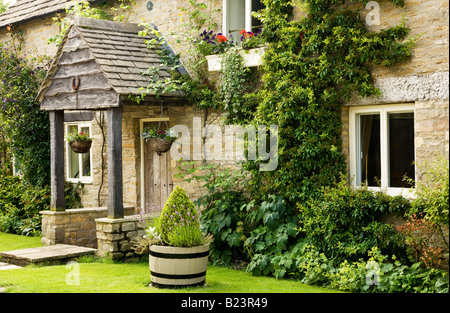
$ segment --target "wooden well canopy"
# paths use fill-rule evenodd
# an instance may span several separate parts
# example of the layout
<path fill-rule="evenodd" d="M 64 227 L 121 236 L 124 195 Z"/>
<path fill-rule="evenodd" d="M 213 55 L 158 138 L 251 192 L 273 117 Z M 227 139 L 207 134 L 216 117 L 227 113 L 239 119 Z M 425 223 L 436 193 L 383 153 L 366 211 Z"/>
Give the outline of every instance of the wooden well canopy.
<path fill-rule="evenodd" d="M 101 109 L 119 106 L 119 100 L 129 95 L 137 95 L 141 93 L 139 89 L 148 85 L 148 77 L 142 73 L 152 67 L 161 68 L 159 75 L 161 81 L 171 76 L 165 67 L 160 67 L 163 63 L 159 53 L 162 48 L 156 45 L 149 49 L 145 42 L 153 37 L 138 36 L 138 32 L 143 29 L 136 24 L 115 22 L 79 17 L 75 17 L 60 45 L 54 60 L 43 83 L 38 95 L 42 110 L 70 110 Z M 182 93 L 174 92 L 163 96 L 170 97 L 182 97 Z"/>
<path fill-rule="evenodd" d="M 159 79 L 164 80 L 171 76 L 164 66 L 159 51 L 163 48 L 159 46 L 148 48 L 145 42 L 153 37 L 138 36 L 139 31 L 143 29 L 136 24 L 115 22 L 80 17 L 76 17 L 67 31 L 57 51 L 56 55 L 38 94 L 41 109 L 50 112 L 51 139 L 51 209 L 57 211 L 64 210 L 64 112 L 68 110 L 107 110 L 108 164 L 108 216 L 114 218 L 123 217 L 122 148 L 122 108 L 124 100 L 130 95 L 139 95 L 142 87 L 148 86 L 148 77 L 142 73 L 152 67 L 159 68 Z M 171 100 L 184 99 L 182 92 L 174 92 L 160 96 Z M 146 94 L 150 98 L 156 95 Z"/>

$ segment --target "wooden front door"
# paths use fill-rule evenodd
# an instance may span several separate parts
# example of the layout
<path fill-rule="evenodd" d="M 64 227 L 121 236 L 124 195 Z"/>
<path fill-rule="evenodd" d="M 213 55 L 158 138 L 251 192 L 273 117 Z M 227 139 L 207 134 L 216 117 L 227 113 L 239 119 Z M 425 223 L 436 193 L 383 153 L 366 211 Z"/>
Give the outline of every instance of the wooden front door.
<path fill-rule="evenodd" d="M 152 149 L 152 145 L 144 140 L 142 143 L 143 147 L 143 179 L 144 183 L 143 190 L 143 204 L 146 210 L 150 208 L 154 209 L 158 207 L 160 212 L 164 206 L 167 199 L 173 189 L 173 184 L 171 174 L 169 170 L 170 168 L 170 152 L 158 154 Z M 158 127 L 159 122 L 143 122 L 143 127 Z M 167 127 L 164 121 L 159 124 L 159 130 L 165 130 Z"/>

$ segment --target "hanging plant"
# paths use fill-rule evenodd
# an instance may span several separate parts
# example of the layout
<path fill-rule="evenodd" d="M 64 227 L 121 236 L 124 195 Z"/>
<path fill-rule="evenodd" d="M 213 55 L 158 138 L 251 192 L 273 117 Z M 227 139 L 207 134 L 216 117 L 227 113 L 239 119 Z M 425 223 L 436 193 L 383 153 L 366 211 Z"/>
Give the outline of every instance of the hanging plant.
<path fill-rule="evenodd" d="M 153 148 L 157 153 L 159 155 L 169 151 L 171 147 L 173 142 L 178 138 L 171 135 L 170 130 L 158 130 L 154 128 L 145 127 L 142 132 L 142 137 L 146 142 L 150 142 Z"/>
<path fill-rule="evenodd" d="M 79 133 L 71 133 L 66 136 L 66 140 L 68 141 L 71 148 L 75 153 L 86 153 L 90 150 L 92 143 L 92 139 L 87 133 L 81 132 Z"/>

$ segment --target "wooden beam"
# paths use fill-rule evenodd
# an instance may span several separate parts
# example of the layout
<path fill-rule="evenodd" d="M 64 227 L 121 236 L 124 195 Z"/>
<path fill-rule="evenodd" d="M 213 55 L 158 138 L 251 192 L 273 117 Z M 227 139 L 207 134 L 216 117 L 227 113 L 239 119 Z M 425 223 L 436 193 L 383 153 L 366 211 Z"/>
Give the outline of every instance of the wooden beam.
<path fill-rule="evenodd" d="M 107 111 L 107 118 L 108 162 L 108 218 L 124 218 L 123 199 L 123 184 L 122 161 L 122 106 L 115 108 L 109 108 Z"/>
<path fill-rule="evenodd" d="M 117 107 L 118 99 L 118 95 L 113 90 L 109 91 L 91 90 L 93 91 L 88 90 L 75 93 L 61 93 L 56 96 L 52 97 L 45 97 L 41 103 L 41 110 L 80 110 L 99 109 L 103 109 L 111 107 Z"/>
<path fill-rule="evenodd" d="M 52 211 L 65 211 L 64 182 L 64 111 L 60 110 L 61 111 L 50 111 L 49 118 L 50 116 L 50 130 L 51 152 L 51 200 L 50 207 Z"/>

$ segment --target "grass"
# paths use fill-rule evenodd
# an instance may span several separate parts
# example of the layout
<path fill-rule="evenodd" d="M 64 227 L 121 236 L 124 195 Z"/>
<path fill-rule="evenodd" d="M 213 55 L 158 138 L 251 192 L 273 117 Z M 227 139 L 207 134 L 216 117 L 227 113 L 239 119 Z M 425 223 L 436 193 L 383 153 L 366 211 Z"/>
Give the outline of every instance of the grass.
<path fill-rule="evenodd" d="M 206 287 L 200 287 L 171 290 L 160 289 L 149 287 L 150 277 L 148 263 L 144 262 L 130 263 L 113 262 L 109 260 L 86 257 L 79 260 L 79 284 L 70 284 L 74 268 L 65 265 L 51 266 L 36 266 L 32 265 L 19 269 L 4 270 L 0 272 L 0 287 L 4 292 L 19 293 L 115 293 L 119 292 L 126 293 L 327 293 L 338 292 L 333 290 L 302 284 L 295 280 L 277 279 L 270 277 L 257 277 L 247 272 L 224 267 L 209 266 L 206 281 Z M 40 246 L 35 238 L 31 238 L 0 233 L 0 251 L 12 250 L 14 249 Z"/>
<path fill-rule="evenodd" d="M 0 252 L 4 251 L 8 251 L 27 248 L 33 248 L 42 246 L 40 237 L 29 237 L 10 234 L 0 232 Z"/>

